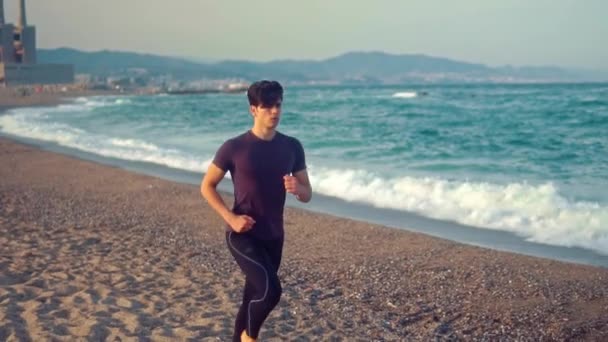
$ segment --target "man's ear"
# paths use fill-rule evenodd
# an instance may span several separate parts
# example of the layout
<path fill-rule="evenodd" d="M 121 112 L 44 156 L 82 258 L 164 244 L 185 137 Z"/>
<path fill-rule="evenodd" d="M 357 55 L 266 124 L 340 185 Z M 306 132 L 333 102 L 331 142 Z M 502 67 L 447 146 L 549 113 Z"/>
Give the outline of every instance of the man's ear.
<path fill-rule="evenodd" d="M 257 110 L 256 106 L 250 105 L 250 115 L 251 113 L 252 117 L 255 117 L 257 112 Z"/>

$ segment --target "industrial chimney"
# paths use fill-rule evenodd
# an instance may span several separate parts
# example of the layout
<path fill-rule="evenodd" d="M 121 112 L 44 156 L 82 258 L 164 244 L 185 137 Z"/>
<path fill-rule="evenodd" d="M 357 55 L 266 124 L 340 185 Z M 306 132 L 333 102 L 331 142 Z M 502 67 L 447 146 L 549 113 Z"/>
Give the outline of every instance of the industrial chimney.
<path fill-rule="evenodd" d="M 0 0 L 0 26 L 3 26 L 5 24 L 4 11 L 4 5 L 3 1 L 5 0 Z"/>
<path fill-rule="evenodd" d="M 26 11 L 25 0 L 20 0 L 19 14 L 19 18 L 18 27 L 22 29 L 26 27 L 27 26 L 26 15 Z"/>

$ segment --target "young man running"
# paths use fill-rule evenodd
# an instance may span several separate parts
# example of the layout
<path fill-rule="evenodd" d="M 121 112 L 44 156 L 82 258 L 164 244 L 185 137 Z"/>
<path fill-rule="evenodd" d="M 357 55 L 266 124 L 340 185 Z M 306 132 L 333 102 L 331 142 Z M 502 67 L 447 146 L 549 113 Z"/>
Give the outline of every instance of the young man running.
<path fill-rule="evenodd" d="M 228 140 L 220 147 L 201 184 L 201 193 L 210 205 L 226 222 L 226 240 L 228 248 L 245 275 L 245 283 L 242 302 L 236 318 L 233 341 L 255 341 L 263 323 L 271 311 L 278 303 L 282 292 L 282 288 L 277 273 L 280 265 L 284 238 L 283 215 L 286 193 L 292 193 L 300 202 L 307 202 L 311 200 L 312 191 L 307 172 L 303 147 L 297 139 L 283 134 L 276 130 L 280 120 L 283 95 L 283 88 L 278 82 L 263 80 L 250 85 L 247 93 L 254 126 L 245 133 Z M 232 210 L 228 208 L 216 190 L 217 184 L 223 179 L 226 172 L 230 172 L 234 186 L 234 204 Z"/>

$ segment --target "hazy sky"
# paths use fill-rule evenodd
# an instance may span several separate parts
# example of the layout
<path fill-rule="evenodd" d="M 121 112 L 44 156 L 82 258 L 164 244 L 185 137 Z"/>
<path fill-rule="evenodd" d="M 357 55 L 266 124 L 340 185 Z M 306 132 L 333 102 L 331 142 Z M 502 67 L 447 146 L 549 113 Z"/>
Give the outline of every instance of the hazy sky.
<path fill-rule="evenodd" d="M 384 51 L 392 53 L 419 53 L 493 65 L 551 65 L 603 69 L 608 71 L 608 0 L 382 0 L 368 1 L 346 0 L 310 0 L 296 1 L 260 0 L 256 1 L 216 0 L 30 0 L 26 2 L 28 23 L 37 27 L 38 47 L 45 48 L 67 46 L 85 50 L 112 49 L 211 59 L 245 59 L 249 60 L 296 59 L 323 59 L 351 51 Z M 7 22 L 17 22 L 17 0 L 4 0 Z"/>

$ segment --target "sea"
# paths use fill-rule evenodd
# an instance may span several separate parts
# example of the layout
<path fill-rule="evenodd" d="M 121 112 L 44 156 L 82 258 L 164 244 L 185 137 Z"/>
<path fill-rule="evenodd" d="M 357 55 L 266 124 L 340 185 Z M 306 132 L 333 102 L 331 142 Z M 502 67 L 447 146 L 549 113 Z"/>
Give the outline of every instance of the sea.
<path fill-rule="evenodd" d="M 307 207 L 290 200 L 289 205 L 425 233 L 465 243 L 538 256 L 608 267 L 608 84 L 470 84 L 319 86 L 286 86 L 279 131 L 298 138 L 304 147 L 315 198 Z M 247 131 L 252 123 L 245 94 L 212 93 L 195 95 L 99 96 L 73 99 L 68 103 L 57 106 L 12 109 L 0 116 L 0 133 L 56 151 L 170 179 L 198 183 L 218 148 L 226 140 Z M 231 182 L 228 178 L 222 185 L 229 191 Z"/>

